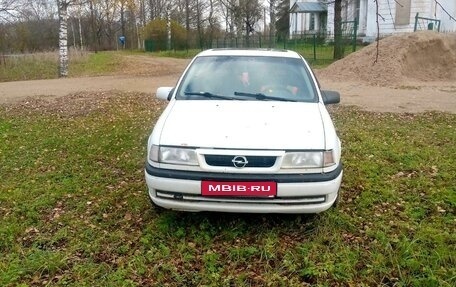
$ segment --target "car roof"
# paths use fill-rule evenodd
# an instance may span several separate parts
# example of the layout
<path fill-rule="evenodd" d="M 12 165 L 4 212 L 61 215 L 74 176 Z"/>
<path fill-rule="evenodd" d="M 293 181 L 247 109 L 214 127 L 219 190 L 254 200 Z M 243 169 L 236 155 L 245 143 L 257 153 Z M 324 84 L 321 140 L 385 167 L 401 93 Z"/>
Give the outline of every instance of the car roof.
<path fill-rule="evenodd" d="M 271 49 L 262 49 L 258 48 L 254 49 L 249 49 L 241 48 L 243 49 L 233 48 L 224 48 L 222 49 L 211 49 L 200 52 L 197 56 L 199 57 L 210 56 L 254 56 L 275 57 L 298 58 L 300 59 L 301 57 L 298 53 L 289 50 Z"/>

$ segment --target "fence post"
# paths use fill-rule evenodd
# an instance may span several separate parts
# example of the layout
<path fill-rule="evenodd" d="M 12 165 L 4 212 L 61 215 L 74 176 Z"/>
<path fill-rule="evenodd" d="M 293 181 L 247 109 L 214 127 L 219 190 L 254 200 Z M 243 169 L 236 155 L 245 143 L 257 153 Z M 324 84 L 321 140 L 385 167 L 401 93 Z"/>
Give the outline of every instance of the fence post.
<path fill-rule="evenodd" d="M 314 61 L 316 61 L 317 60 L 316 53 L 317 39 L 316 34 L 313 34 L 313 53 Z"/>
<path fill-rule="evenodd" d="M 417 26 L 418 22 L 419 13 L 416 13 L 415 20 L 414 28 L 414 32 L 418 31 L 417 30 Z"/>
<path fill-rule="evenodd" d="M 353 47 L 352 52 L 355 52 L 356 51 L 357 39 L 357 32 L 358 24 L 358 20 L 359 19 L 355 18 L 354 23 L 354 31 L 353 40 L 354 38 L 353 43 Z"/>

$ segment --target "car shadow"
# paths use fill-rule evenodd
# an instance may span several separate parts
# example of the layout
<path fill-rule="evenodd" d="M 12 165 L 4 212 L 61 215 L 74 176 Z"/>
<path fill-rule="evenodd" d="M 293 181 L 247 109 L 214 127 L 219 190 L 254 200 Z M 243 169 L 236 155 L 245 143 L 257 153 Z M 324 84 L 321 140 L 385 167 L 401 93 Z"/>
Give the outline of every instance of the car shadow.
<path fill-rule="evenodd" d="M 313 233 L 319 224 L 320 218 L 323 216 L 319 214 L 261 214 L 239 213 L 203 212 L 194 213 L 169 210 L 161 210 L 158 214 L 157 220 L 165 224 L 173 225 L 173 229 L 181 227 L 181 228 L 190 229 L 194 228 L 203 230 L 211 230 L 211 233 L 220 234 L 229 229 L 235 229 L 241 234 L 263 233 L 271 231 L 290 232 L 296 232 L 298 229 L 300 233 L 309 235 Z"/>

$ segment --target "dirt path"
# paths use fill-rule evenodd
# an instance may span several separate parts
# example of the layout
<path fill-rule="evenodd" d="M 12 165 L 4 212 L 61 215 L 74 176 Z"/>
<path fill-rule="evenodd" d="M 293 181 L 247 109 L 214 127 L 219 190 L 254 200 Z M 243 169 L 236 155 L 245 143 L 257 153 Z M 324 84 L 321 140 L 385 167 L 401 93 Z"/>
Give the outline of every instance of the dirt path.
<path fill-rule="evenodd" d="M 323 89 L 335 90 L 341 92 L 341 104 L 358 106 L 365 110 L 380 112 L 391 112 L 402 113 L 404 112 L 417 113 L 428 111 L 440 111 L 452 113 L 456 113 L 456 82 L 405 82 L 400 85 L 389 87 L 370 86 L 357 82 L 337 82 L 328 80 L 324 78 L 319 78 Z"/>
<path fill-rule="evenodd" d="M 65 95 L 78 92 L 94 92 L 115 90 L 124 91 L 132 91 L 150 93 L 154 93 L 158 86 L 171 86 L 175 85 L 178 76 L 174 75 L 152 77 L 123 75 L 125 76 L 105 76 L 95 77 L 75 78 L 23 81 L 0 83 L 0 103 L 11 103 L 23 100 L 28 97 L 43 97 L 48 98 L 65 96 Z"/>
<path fill-rule="evenodd" d="M 154 93 L 158 86 L 173 86 L 188 63 L 189 60 L 161 58 L 154 58 L 140 55 L 138 56 L 128 56 L 128 64 L 117 76 L 108 76 L 43 80 L 23 81 L 0 83 L 0 104 L 9 104 L 24 100 L 29 97 L 55 98 L 78 92 L 95 92 L 115 90 Z M 433 110 L 456 113 L 456 82 L 409 82 L 391 87 L 378 87 L 356 82 L 338 82 L 325 78 L 322 74 L 319 78 L 323 89 L 338 90 L 341 94 L 341 104 L 358 106 L 366 110 L 384 112 L 421 112 Z"/>

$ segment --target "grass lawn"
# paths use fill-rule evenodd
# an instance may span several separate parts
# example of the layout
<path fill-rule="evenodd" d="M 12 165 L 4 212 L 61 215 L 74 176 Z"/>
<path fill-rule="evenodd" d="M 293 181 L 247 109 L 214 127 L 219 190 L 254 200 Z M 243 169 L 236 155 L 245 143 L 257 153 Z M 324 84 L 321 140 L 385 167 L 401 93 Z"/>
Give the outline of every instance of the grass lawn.
<path fill-rule="evenodd" d="M 48 79 L 58 78 L 58 52 L 43 52 L 45 53 L 26 54 L 22 54 L 6 56 L 0 56 L 0 82 L 27 80 Z M 69 77 L 104 75 L 117 71 L 121 66 L 121 53 L 117 52 L 97 52 L 99 53 L 75 51 L 71 50 L 69 56 Z"/>
<path fill-rule="evenodd" d="M 345 170 L 339 208 L 313 216 L 250 215 L 205 213 L 193 214 L 168 211 L 157 213 L 151 206 L 147 197 L 143 171 L 147 137 L 163 107 L 148 95 L 131 93 L 127 94 L 101 93 L 72 95 L 49 102 L 30 100 L 19 105 L 0 108 L 0 286 L 311 286 L 456 286 L 456 163 L 456 115 L 440 113 L 410 114 L 370 113 L 347 107 L 337 107 L 330 110 L 343 143 L 343 159 Z"/>
<path fill-rule="evenodd" d="M 128 50 L 122 51 L 102 51 L 97 53 L 84 51 L 77 51 L 71 50 L 69 57 L 69 77 L 97 76 L 113 74 L 120 71 L 124 68 L 123 64 L 126 56 L 133 55 L 145 55 L 153 57 L 157 57 L 192 58 L 202 50 L 198 49 L 192 49 L 179 51 L 173 50 L 149 53 Z M 44 52 L 42 53 L 10 55 L 0 55 L 0 82 L 33 80 L 58 78 L 58 52 Z M 318 46 L 314 54 L 312 45 L 303 44 L 294 46 L 287 47 L 303 55 L 313 68 L 324 68 L 333 62 L 333 50 L 332 46 Z M 347 54 L 352 50 L 348 49 Z"/>

